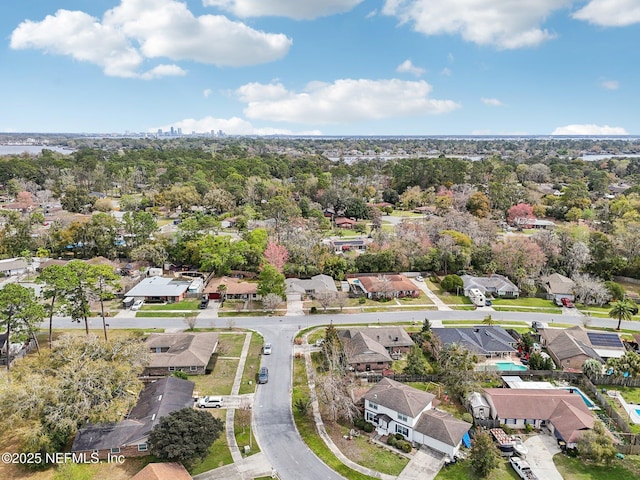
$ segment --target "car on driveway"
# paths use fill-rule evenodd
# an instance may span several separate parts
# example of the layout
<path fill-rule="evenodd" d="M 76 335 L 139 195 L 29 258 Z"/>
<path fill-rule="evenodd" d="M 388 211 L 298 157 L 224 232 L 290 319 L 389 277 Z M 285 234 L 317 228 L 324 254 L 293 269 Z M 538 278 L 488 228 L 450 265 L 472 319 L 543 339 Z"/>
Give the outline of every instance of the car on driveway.
<path fill-rule="evenodd" d="M 131 309 L 132 311 L 136 311 L 141 309 L 140 308 L 144 305 L 144 300 L 140 299 L 138 299 L 132 304 Z"/>
<path fill-rule="evenodd" d="M 262 367 L 259 372 L 258 377 L 258 384 L 264 384 L 268 383 L 268 371 L 267 367 Z"/>
<path fill-rule="evenodd" d="M 416 277 L 416 280 L 421 282 L 425 280 L 424 279 L 423 277 L 419 275 L 419 276 Z"/>
<path fill-rule="evenodd" d="M 575 308 L 575 307 L 574 303 L 568 298 L 564 297 L 561 300 L 561 301 L 564 307 L 571 308 Z"/>
<path fill-rule="evenodd" d="M 485 306 L 490 307 L 492 306 L 492 301 L 490 300 L 485 300 Z"/>
<path fill-rule="evenodd" d="M 206 396 L 198 399 L 197 406 L 200 408 L 221 408 L 224 402 L 222 396 Z"/>
<path fill-rule="evenodd" d="M 271 343 L 265 343 L 263 347 L 263 355 L 271 355 L 272 351 L 272 347 Z"/>
<path fill-rule="evenodd" d="M 544 329 L 544 325 L 539 321 L 533 321 L 532 324 L 532 328 L 537 332 L 540 330 Z"/>

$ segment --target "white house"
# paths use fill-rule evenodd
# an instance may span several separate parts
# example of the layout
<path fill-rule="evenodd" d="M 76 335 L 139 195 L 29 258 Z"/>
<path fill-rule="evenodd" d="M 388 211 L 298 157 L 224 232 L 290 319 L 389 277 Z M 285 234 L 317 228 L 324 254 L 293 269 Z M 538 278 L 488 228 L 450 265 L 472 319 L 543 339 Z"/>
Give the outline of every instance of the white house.
<path fill-rule="evenodd" d="M 380 382 L 369 390 L 364 396 L 365 420 L 375 425 L 377 434 L 386 435 L 401 433 L 408 441 L 425 445 L 435 450 L 448 455 L 452 458 L 456 455 L 462 443 L 462 439 L 472 425 L 457 419 L 451 415 L 433 408 L 434 395 L 384 377 Z"/>

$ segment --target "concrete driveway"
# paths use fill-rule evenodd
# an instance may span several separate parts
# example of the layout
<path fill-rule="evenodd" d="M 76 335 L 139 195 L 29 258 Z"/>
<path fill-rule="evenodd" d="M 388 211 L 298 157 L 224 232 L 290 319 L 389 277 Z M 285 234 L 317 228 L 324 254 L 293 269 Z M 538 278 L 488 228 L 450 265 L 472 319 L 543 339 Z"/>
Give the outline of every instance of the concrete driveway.
<path fill-rule="evenodd" d="M 527 439 L 524 443 L 528 449 L 528 453 L 526 459 L 530 465 L 533 472 L 539 479 L 550 480 L 564 480 L 558 471 L 553 461 L 553 456 L 561 451 L 557 444 L 555 437 L 545 434 L 540 434 Z"/>
<path fill-rule="evenodd" d="M 414 453 L 413 457 L 397 478 L 397 480 L 433 480 L 437 475 L 444 464 L 445 459 L 443 454 L 430 449 L 427 447 L 423 446 Z"/>

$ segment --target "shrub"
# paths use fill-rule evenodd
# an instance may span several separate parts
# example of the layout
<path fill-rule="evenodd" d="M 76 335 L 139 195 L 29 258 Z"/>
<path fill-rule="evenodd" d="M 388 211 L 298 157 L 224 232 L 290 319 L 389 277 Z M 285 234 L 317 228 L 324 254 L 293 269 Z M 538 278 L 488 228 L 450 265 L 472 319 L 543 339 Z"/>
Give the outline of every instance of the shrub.
<path fill-rule="evenodd" d="M 534 431 L 534 427 L 530 424 L 526 424 L 525 429 L 526 432 L 529 433 L 533 432 Z"/>
<path fill-rule="evenodd" d="M 440 284 L 441 288 L 446 291 L 451 293 L 455 293 L 459 290 L 462 290 L 464 285 L 462 280 L 460 276 L 452 274 L 453 275 L 446 275 L 442 280 Z"/>
<path fill-rule="evenodd" d="M 186 380 L 188 380 L 188 375 L 183 371 L 177 371 L 173 373 L 173 375 L 174 377 Z"/>
<path fill-rule="evenodd" d="M 405 453 L 410 453 L 412 450 L 412 446 L 410 442 L 406 441 L 402 441 L 401 443 L 400 441 L 399 448 Z"/>
<path fill-rule="evenodd" d="M 463 415 L 462 413 L 462 420 L 469 423 L 473 423 L 473 418 L 471 414 L 467 412 L 466 411 Z"/>
<path fill-rule="evenodd" d="M 397 445 L 397 441 L 395 437 L 395 435 L 391 434 L 393 435 L 389 435 L 387 439 L 387 444 L 394 447 Z"/>
<path fill-rule="evenodd" d="M 366 422 L 363 427 L 363 429 L 366 433 L 370 433 L 373 432 L 374 428 L 374 425 L 368 422 Z"/>
<path fill-rule="evenodd" d="M 312 306 L 310 309 L 310 314 L 316 314 L 317 312 L 317 308 L 316 306 Z"/>
<path fill-rule="evenodd" d="M 404 436 L 401 434 L 400 433 L 396 433 L 395 436 L 396 440 L 404 440 Z"/>
<path fill-rule="evenodd" d="M 366 303 L 366 298 L 364 297 L 360 297 L 358 301 L 359 305 L 360 303 L 361 305 Z"/>
<path fill-rule="evenodd" d="M 364 418 L 360 417 L 358 417 L 353 422 L 355 427 L 359 429 L 364 429 L 365 425 L 368 422 L 365 422 Z"/>

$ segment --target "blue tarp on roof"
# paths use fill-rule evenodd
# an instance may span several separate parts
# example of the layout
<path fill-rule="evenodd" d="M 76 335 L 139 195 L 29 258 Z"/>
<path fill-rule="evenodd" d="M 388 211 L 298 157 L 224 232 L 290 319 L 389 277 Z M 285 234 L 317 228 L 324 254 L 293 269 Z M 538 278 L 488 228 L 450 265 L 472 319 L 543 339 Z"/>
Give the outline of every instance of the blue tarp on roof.
<path fill-rule="evenodd" d="M 465 447 L 470 448 L 471 446 L 471 440 L 468 432 L 466 433 L 465 433 L 462 439 L 462 443 L 463 443 Z"/>

